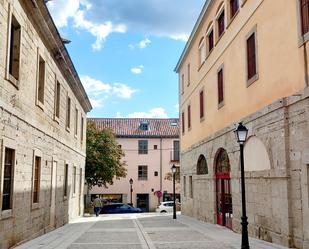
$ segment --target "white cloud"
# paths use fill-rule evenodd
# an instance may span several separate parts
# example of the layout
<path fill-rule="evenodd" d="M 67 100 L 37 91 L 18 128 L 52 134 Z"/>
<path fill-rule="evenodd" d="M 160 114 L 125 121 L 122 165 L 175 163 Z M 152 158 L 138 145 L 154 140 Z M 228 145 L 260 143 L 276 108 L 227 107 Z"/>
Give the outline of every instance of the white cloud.
<path fill-rule="evenodd" d="M 147 38 L 139 42 L 139 47 L 142 49 L 146 48 L 147 45 L 151 43 L 151 41 Z"/>
<path fill-rule="evenodd" d="M 168 116 L 164 108 L 160 107 L 156 108 L 154 108 L 150 110 L 147 112 L 135 112 L 127 115 L 129 116 L 126 117 L 131 118 L 168 118 Z M 120 112 L 119 115 L 120 117 Z M 117 114 L 118 116 L 118 113 Z"/>
<path fill-rule="evenodd" d="M 121 83 L 115 83 L 113 87 L 113 93 L 117 96 L 121 98 L 128 99 L 130 99 L 135 92 L 137 92 L 137 90 L 129 87 L 128 86 Z"/>
<path fill-rule="evenodd" d="M 93 49 L 101 49 L 102 44 L 108 35 L 114 32 L 125 32 L 128 30 L 144 33 L 146 35 L 163 36 L 178 40 L 187 40 L 189 35 L 205 1 L 205 0 L 188 1 L 186 0 L 137 0 L 133 1 L 113 0 L 106 0 L 102 1 L 94 0 L 54 0 L 48 2 L 48 7 L 55 21 L 56 25 L 60 28 L 68 25 L 68 20 L 73 20 L 73 24 L 78 28 L 88 30 L 92 35 L 96 37 L 96 41 L 93 45 Z M 146 39 L 135 45 L 141 48 L 145 47 L 150 44 Z"/>
<path fill-rule="evenodd" d="M 113 98 L 118 97 L 116 98 L 128 99 L 132 98 L 133 94 L 139 90 L 135 89 L 134 89 L 122 83 L 116 83 L 112 84 L 104 83 L 100 80 L 94 79 L 89 76 L 81 76 L 81 81 L 88 95 L 92 105 L 95 108 L 104 106 L 104 103 L 108 101 L 111 103 Z"/>
<path fill-rule="evenodd" d="M 108 35 L 114 32 L 117 32 L 122 33 L 126 32 L 126 27 L 123 25 L 114 25 L 110 22 L 109 21 L 102 24 L 97 24 L 92 22 L 85 19 L 85 11 L 81 10 L 80 10 L 75 13 L 74 20 L 74 27 L 87 30 L 90 33 L 95 37 L 96 37 L 96 40 L 94 44 L 92 44 L 92 48 L 95 50 L 99 50 L 102 48 L 102 44 L 105 40 Z"/>
<path fill-rule="evenodd" d="M 105 100 L 101 99 L 93 99 L 91 98 L 89 99 L 93 108 L 103 107 L 103 101 Z"/>
<path fill-rule="evenodd" d="M 80 5 L 80 1 L 78 0 L 58 0 L 56 1 L 49 1 L 47 4 L 48 7 L 58 28 L 64 27 L 68 25 L 68 20 L 69 18 L 74 17 L 75 14 L 78 10 Z"/>
<path fill-rule="evenodd" d="M 134 74 L 141 74 L 144 68 L 144 67 L 145 66 L 141 65 L 133 68 L 131 68 L 131 72 Z"/>
<path fill-rule="evenodd" d="M 91 11 L 93 6 L 89 0 L 59 0 L 57 1 L 51 1 L 47 3 L 49 9 L 58 28 L 64 27 L 68 25 L 68 20 L 71 19 L 73 20 L 73 26 L 77 29 L 82 29 L 86 30 L 94 36 L 97 40 L 92 45 L 93 50 L 100 50 L 104 41 L 110 34 L 115 32 L 120 33 L 125 33 L 127 29 L 126 25 L 120 24 L 115 24 L 110 21 L 100 22 L 99 23 L 88 19 L 85 16 L 85 14 Z"/>
<path fill-rule="evenodd" d="M 89 95 L 99 95 L 101 94 L 108 93 L 112 90 L 112 86 L 109 84 L 104 83 L 98 80 L 92 78 L 88 76 L 81 76 L 81 80 L 86 91 Z"/>

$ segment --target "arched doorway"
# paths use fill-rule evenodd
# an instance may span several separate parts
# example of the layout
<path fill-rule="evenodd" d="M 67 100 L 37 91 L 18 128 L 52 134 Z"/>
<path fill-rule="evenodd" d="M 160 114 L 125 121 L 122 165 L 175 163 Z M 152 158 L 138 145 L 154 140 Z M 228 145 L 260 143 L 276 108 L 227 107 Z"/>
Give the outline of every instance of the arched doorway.
<path fill-rule="evenodd" d="M 217 153 L 215 160 L 215 166 L 216 188 L 216 204 L 217 224 L 228 227 L 228 228 L 232 229 L 232 216 L 233 218 L 232 200 L 230 179 L 230 164 L 228 155 L 226 151 L 222 148 L 220 148 Z"/>

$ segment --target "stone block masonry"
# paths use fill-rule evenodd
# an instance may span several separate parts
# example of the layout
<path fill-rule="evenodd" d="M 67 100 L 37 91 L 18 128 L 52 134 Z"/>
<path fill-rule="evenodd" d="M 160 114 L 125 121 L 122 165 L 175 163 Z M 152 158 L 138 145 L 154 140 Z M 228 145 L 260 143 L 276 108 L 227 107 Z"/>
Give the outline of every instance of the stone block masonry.
<path fill-rule="evenodd" d="M 245 145 L 246 201 L 250 235 L 271 242 L 295 248 L 305 249 L 309 248 L 309 172 L 309 159 L 308 155 L 309 143 L 308 139 L 309 133 L 309 89 L 307 88 L 297 94 L 281 99 L 249 116 L 242 120 L 249 130 L 248 139 Z M 217 151 L 221 148 L 226 150 L 230 165 L 230 183 L 232 203 L 232 224 L 231 229 L 237 232 L 241 232 L 241 195 L 240 176 L 239 147 L 233 134 L 234 126 L 232 125 L 204 140 L 185 151 L 181 154 L 182 179 L 189 176 L 193 176 L 193 197 L 188 197 L 188 187 L 182 186 L 182 213 L 208 222 L 217 223 L 218 213 L 222 210 L 218 208 L 221 204 L 218 198 L 216 174 L 217 166 Z M 261 151 L 258 147 L 257 139 L 262 142 L 268 157 L 270 168 L 266 169 L 261 164 L 262 171 L 258 168 L 250 169 L 246 168 L 254 160 L 262 164 L 266 162 L 261 155 Z M 196 167 L 198 159 L 202 153 L 207 160 L 208 174 L 202 175 L 196 175 Z M 253 153 L 246 148 L 249 144 L 254 145 Z"/>
<path fill-rule="evenodd" d="M 83 214 L 83 196 L 85 161 L 85 132 L 86 124 L 81 124 L 82 120 L 86 120 L 86 113 L 91 110 L 91 106 L 71 61 L 54 26 L 43 1 L 35 1 L 37 5 L 27 0 L 0 0 L 0 74 L 0 248 L 5 249 L 64 225 L 70 220 Z M 13 46 L 19 53 L 19 64 L 18 75 L 13 80 L 9 68 L 11 59 L 10 50 L 12 36 L 10 30 L 13 17 L 20 27 L 20 43 Z M 39 71 L 38 61 L 40 57 L 44 60 L 44 89 L 38 92 Z M 56 82 L 60 83 L 59 119 L 55 117 L 56 99 Z M 71 117 L 68 127 L 66 122 L 67 118 L 68 108 L 70 108 Z M 39 102 L 38 94 L 42 94 L 43 102 Z M 75 120 L 75 109 L 78 109 L 78 118 Z M 67 106 L 68 95 L 71 100 L 71 105 Z M 77 122 L 77 132 L 73 129 Z M 13 152 L 11 157 L 8 152 Z"/>

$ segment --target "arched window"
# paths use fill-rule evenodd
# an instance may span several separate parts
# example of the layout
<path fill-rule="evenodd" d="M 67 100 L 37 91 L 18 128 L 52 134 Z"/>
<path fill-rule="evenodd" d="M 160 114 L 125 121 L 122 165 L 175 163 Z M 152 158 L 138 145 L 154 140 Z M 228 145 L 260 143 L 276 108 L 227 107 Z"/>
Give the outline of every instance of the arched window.
<path fill-rule="evenodd" d="M 208 174 L 208 169 L 206 159 L 204 156 L 205 155 L 200 155 L 197 163 L 197 175 Z"/>
<path fill-rule="evenodd" d="M 225 150 L 221 148 L 217 155 L 216 160 L 216 171 L 217 173 L 222 172 L 230 172 L 230 164 L 228 155 L 226 151 L 227 150 Z"/>

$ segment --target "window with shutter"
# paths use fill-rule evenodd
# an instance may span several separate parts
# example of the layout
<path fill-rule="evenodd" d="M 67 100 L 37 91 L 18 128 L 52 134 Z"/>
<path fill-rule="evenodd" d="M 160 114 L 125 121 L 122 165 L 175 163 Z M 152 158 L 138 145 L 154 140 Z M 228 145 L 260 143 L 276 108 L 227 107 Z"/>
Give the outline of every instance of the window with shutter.
<path fill-rule="evenodd" d="M 187 109 L 188 107 L 188 129 L 192 128 L 191 127 L 191 105 L 188 105 Z"/>
<path fill-rule="evenodd" d="M 300 3 L 301 7 L 300 5 L 301 10 L 302 32 L 303 35 L 309 32 L 309 0 L 301 0 Z"/>
<path fill-rule="evenodd" d="M 218 38 L 221 37 L 221 36 L 225 30 L 225 24 L 224 20 L 225 14 L 224 16 L 224 11 L 222 11 L 222 12 L 218 18 Z"/>
<path fill-rule="evenodd" d="M 219 73 L 218 71 L 218 103 L 219 105 L 223 104 L 224 98 L 223 82 L 223 69 L 220 69 Z"/>
<path fill-rule="evenodd" d="M 230 18 L 232 19 L 235 15 L 237 12 L 239 8 L 239 0 L 230 0 Z"/>
<path fill-rule="evenodd" d="M 184 135 L 185 131 L 185 119 L 184 112 L 182 112 L 182 132 Z"/>
<path fill-rule="evenodd" d="M 212 29 L 208 35 L 208 52 L 209 52 L 213 49 L 214 45 L 214 38 L 213 31 Z"/>
<path fill-rule="evenodd" d="M 200 93 L 200 97 L 199 95 L 200 99 L 200 118 L 203 118 L 204 116 L 204 92 L 203 89 Z"/>
<path fill-rule="evenodd" d="M 256 54 L 255 37 L 255 33 L 253 33 L 247 40 L 247 68 L 248 80 L 249 80 L 254 76 L 255 76 L 257 72 L 256 67 Z"/>

